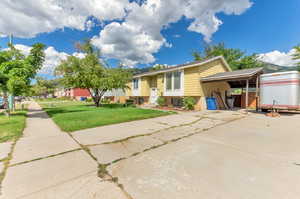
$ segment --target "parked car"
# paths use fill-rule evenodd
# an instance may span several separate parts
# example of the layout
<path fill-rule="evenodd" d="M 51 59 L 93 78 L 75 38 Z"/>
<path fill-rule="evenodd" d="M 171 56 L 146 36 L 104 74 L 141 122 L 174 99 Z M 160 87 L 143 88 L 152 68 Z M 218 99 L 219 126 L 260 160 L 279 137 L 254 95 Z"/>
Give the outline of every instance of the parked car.
<path fill-rule="evenodd" d="M 0 97 L 0 109 L 4 109 L 4 101 L 3 97 Z"/>
<path fill-rule="evenodd" d="M 15 99 L 16 102 L 22 102 L 22 100 L 25 100 L 25 97 L 21 96 L 16 96 Z"/>

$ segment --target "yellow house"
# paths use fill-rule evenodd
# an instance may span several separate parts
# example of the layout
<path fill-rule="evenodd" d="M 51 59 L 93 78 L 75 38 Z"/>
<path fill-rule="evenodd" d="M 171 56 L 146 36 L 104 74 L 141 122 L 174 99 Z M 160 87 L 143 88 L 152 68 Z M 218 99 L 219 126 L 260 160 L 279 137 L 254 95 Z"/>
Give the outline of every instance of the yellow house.
<path fill-rule="evenodd" d="M 201 61 L 197 61 L 168 68 L 134 75 L 132 81 L 128 83 L 129 89 L 126 90 L 126 97 L 135 100 L 135 103 L 140 104 L 156 104 L 158 97 L 164 97 L 166 100 L 166 104 L 170 106 L 181 106 L 183 97 L 194 97 L 197 101 L 195 108 L 197 110 L 202 110 L 206 109 L 205 98 L 212 96 L 213 91 L 221 93 L 223 99 L 225 96 L 225 91 L 230 90 L 230 85 L 226 82 L 201 83 L 201 78 L 223 72 L 227 72 L 231 71 L 230 67 L 222 56 L 218 56 L 213 58 Z"/>

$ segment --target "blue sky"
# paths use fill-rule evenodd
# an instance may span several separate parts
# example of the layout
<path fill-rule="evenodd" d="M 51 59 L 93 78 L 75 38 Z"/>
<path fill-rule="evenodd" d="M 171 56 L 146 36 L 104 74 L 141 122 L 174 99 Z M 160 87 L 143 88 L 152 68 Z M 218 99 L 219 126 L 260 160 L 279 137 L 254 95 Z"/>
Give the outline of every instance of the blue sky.
<path fill-rule="evenodd" d="M 213 14 L 224 24 L 218 26 L 217 30 L 212 30 L 212 34 L 203 32 L 201 28 L 197 28 L 192 31 L 188 28 L 195 19 L 203 20 L 209 29 L 213 29 L 210 25 L 210 19 L 202 16 L 193 15 L 189 16 L 174 13 L 174 18 L 181 16 L 177 19 L 172 19 L 167 22 L 162 21 L 153 25 L 151 21 L 151 15 L 149 18 L 145 17 L 145 27 L 142 27 L 142 32 L 146 32 L 146 35 L 136 31 L 128 32 L 128 37 L 120 36 L 122 33 L 127 34 L 127 26 L 121 22 L 136 23 L 136 27 L 140 29 L 139 20 L 130 18 L 124 15 L 122 19 L 114 19 L 115 16 L 102 16 L 100 10 L 97 18 L 87 17 L 86 21 L 91 20 L 95 23 L 90 30 L 79 30 L 78 25 L 59 24 L 56 20 L 53 26 L 53 31 L 43 28 L 37 28 L 36 32 L 31 35 L 30 31 L 35 28 L 34 22 L 30 22 L 33 28 L 29 29 L 19 30 L 18 24 L 12 24 L 9 28 L 18 36 L 14 38 L 14 43 L 29 46 L 36 42 L 41 42 L 51 47 L 58 53 L 64 53 L 71 54 L 75 52 L 74 46 L 74 42 L 87 38 L 97 37 L 95 40 L 99 46 L 106 46 L 107 42 L 110 41 L 109 45 L 119 42 L 119 49 L 111 52 L 108 47 L 103 49 L 104 55 L 112 66 L 116 66 L 119 61 L 140 67 L 149 66 L 156 64 L 167 64 L 171 65 L 184 63 L 193 60 L 191 53 L 195 50 L 202 50 L 205 43 L 205 36 L 210 37 L 211 43 L 225 42 L 228 47 L 239 48 L 250 54 L 255 53 L 263 54 L 266 61 L 281 65 L 294 65 L 290 58 L 290 52 L 293 47 L 300 43 L 300 28 L 299 24 L 300 14 L 300 0 L 294 0 L 285 1 L 275 0 L 254 0 L 250 1 L 246 0 L 236 0 L 235 10 L 239 10 L 240 14 L 231 14 L 215 11 L 215 5 L 210 7 L 209 5 L 201 4 L 207 6 L 207 10 L 212 9 Z M 139 38 L 150 35 L 150 40 L 141 40 L 147 45 L 138 48 L 130 36 Z M 8 41 L 7 37 L 0 37 L 0 47 L 5 48 Z M 172 10 L 167 14 L 158 11 L 154 14 L 162 18 L 168 15 L 173 15 Z M 7 28 L 0 25 L 0 34 L 5 34 Z M 107 35 L 98 36 L 101 31 L 106 31 Z M 146 49 L 149 42 L 154 46 L 147 50 Z M 220 3 L 218 9 L 222 10 L 225 5 Z M 131 12 L 141 13 L 141 11 L 134 8 Z M 113 20 L 98 20 L 101 18 L 113 18 Z M 40 9 L 40 11 L 45 8 L 37 6 L 32 9 Z M 36 20 L 36 26 L 40 26 L 41 21 Z M 209 0 L 198 0 L 198 2 L 209 2 Z M 119 0 L 115 3 L 121 2 L 126 3 L 125 0 Z M 129 46 L 124 48 L 122 42 Z M 128 50 L 128 55 L 122 54 Z M 143 12 L 139 19 L 144 17 Z M 249 8 L 245 8 L 250 5 L 251 2 L 253 3 Z M 28 21 L 24 21 L 25 27 Z M 135 54 L 142 54 L 136 57 Z M 114 53 L 119 55 L 114 57 Z M 119 27 L 120 24 L 125 27 Z M 158 0 L 150 0 L 155 2 Z"/>

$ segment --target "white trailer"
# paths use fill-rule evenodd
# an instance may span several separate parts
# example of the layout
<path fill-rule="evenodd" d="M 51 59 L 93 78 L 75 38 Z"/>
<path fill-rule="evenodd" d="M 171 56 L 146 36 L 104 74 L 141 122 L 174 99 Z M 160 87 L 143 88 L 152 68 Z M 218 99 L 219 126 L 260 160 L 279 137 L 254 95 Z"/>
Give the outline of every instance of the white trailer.
<path fill-rule="evenodd" d="M 297 71 L 290 71 L 288 72 L 281 72 L 261 75 L 260 80 L 260 107 L 263 111 L 272 109 L 291 110 L 300 110 L 300 73 Z"/>

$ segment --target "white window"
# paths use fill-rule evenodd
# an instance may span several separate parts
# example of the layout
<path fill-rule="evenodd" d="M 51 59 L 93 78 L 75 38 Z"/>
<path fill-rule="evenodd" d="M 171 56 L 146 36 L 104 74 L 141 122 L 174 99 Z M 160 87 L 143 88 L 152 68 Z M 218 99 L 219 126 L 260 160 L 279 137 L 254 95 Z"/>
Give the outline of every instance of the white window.
<path fill-rule="evenodd" d="M 179 71 L 174 71 L 176 72 L 172 72 L 166 73 L 166 90 L 170 91 L 175 90 L 180 90 L 181 88 L 181 72 Z"/>
<path fill-rule="evenodd" d="M 184 95 L 184 91 L 183 78 L 184 78 L 183 71 L 177 70 L 179 71 L 170 72 L 166 73 L 165 76 L 165 89 L 164 96 L 182 96 Z"/>
<path fill-rule="evenodd" d="M 172 90 L 172 72 L 168 73 L 166 73 L 166 90 Z"/>
<path fill-rule="evenodd" d="M 133 79 L 133 89 L 138 89 L 139 87 L 139 79 Z"/>
<path fill-rule="evenodd" d="M 174 88 L 174 90 L 180 90 L 181 88 L 181 72 L 179 71 L 177 71 L 173 73 L 174 79 L 173 77 L 174 84 L 173 82 Z"/>

